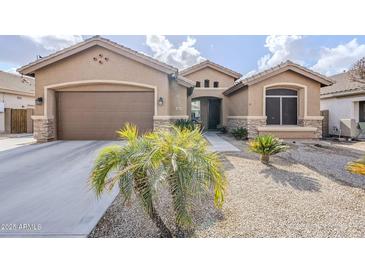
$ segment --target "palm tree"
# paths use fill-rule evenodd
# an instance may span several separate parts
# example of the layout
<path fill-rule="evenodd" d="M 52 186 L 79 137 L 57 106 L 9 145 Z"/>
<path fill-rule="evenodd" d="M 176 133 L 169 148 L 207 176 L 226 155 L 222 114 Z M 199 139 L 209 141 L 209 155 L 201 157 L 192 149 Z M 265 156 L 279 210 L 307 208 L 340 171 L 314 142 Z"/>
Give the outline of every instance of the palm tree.
<path fill-rule="evenodd" d="M 249 142 L 249 145 L 250 151 L 257 153 L 261 155 L 260 159 L 262 163 L 267 164 L 269 163 L 270 155 L 273 155 L 284 151 L 289 147 L 285 145 L 278 139 L 270 135 L 260 135 L 253 140 Z"/>
<path fill-rule="evenodd" d="M 138 132 L 135 126 L 127 124 L 119 133 L 120 137 L 127 140 L 127 145 L 123 146 L 116 145 L 107 147 L 103 149 L 96 160 L 90 179 L 92 185 L 98 196 L 106 189 L 112 189 L 115 184 L 119 182 L 120 192 L 125 202 L 130 201 L 133 190 L 139 199 L 144 209 L 160 231 L 162 237 L 172 237 L 173 234 L 163 221 L 154 205 L 154 201 L 157 194 L 155 191 L 158 184 L 166 184 L 172 196 L 173 206 L 175 214 L 175 222 L 177 230 L 177 236 L 184 236 L 186 231 L 192 229 L 192 220 L 190 212 L 192 198 L 199 198 L 201 193 L 208 191 L 212 188 L 214 192 L 214 202 L 217 207 L 221 207 L 224 200 L 224 193 L 226 182 L 218 155 L 207 150 L 207 143 L 197 128 L 192 131 L 175 127 L 170 130 L 161 130 L 138 137 Z"/>
<path fill-rule="evenodd" d="M 348 163 L 346 167 L 347 170 L 352 173 L 361 175 L 365 175 L 365 155 L 363 158 L 353 162 Z"/>

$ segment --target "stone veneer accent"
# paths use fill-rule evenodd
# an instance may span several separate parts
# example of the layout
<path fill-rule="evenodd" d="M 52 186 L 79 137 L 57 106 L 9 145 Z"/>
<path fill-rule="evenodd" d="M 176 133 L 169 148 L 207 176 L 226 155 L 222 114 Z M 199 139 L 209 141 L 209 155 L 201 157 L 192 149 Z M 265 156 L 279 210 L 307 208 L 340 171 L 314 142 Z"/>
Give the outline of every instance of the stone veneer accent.
<path fill-rule="evenodd" d="M 248 133 L 248 138 L 254 138 L 258 136 L 257 126 L 258 127 L 267 125 L 266 124 L 266 118 L 260 118 L 254 117 L 256 118 L 250 118 L 249 116 L 245 117 L 241 117 L 237 116 L 236 117 L 232 116 L 233 117 L 228 117 L 227 128 L 229 132 L 233 129 L 238 127 L 242 127 L 247 129 Z"/>
<path fill-rule="evenodd" d="M 162 119 L 155 119 L 153 124 L 154 130 L 161 129 L 166 129 L 172 125 L 173 121 Z"/>
<path fill-rule="evenodd" d="M 34 124 L 34 138 L 36 139 L 37 143 L 42 143 L 50 141 L 55 140 L 56 136 L 55 125 L 55 120 L 52 118 L 36 117 L 32 117 Z"/>
<path fill-rule="evenodd" d="M 163 118 L 155 117 L 153 120 L 153 124 L 154 130 L 161 129 L 167 129 L 171 126 L 172 126 L 175 121 L 181 119 L 188 119 L 188 116 L 184 117 L 186 116 L 176 117 L 172 116 L 170 117 L 167 116 Z"/>
<path fill-rule="evenodd" d="M 317 131 L 315 133 L 315 138 L 319 138 L 318 139 L 322 138 L 322 120 L 324 119 L 312 119 L 298 118 L 298 125 L 304 127 L 313 127 L 317 128 Z"/>

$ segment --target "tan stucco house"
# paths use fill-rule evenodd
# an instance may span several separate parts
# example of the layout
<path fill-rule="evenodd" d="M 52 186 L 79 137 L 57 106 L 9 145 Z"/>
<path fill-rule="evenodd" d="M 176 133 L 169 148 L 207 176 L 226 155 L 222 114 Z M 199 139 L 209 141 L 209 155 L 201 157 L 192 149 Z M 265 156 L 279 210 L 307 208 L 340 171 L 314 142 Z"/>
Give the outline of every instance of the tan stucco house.
<path fill-rule="evenodd" d="M 34 107 L 35 82 L 34 78 L 18 75 L 11 73 L 0 71 L 0 134 L 23 133 L 33 133 L 33 123 L 31 118 Z"/>
<path fill-rule="evenodd" d="M 320 88 L 333 84 L 331 79 L 291 62 L 286 62 L 278 66 L 248 78 L 239 80 L 241 74 L 207 60 L 201 63 L 181 71 L 176 68 L 103 38 L 97 36 L 21 67 L 18 71 L 22 74 L 35 77 L 35 95 L 38 101 L 33 118 L 34 123 L 35 138 L 40 142 L 58 139 L 117 139 L 116 131 L 126 122 L 135 123 L 142 132 L 166 126 L 178 119 L 191 117 L 200 120 L 207 129 L 215 129 L 220 125 L 226 126 L 230 129 L 239 126 L 247 127 L 250 137 L 268 133 L 284 138 L 321 138 Z"/>
<path fill-rule="evenodd" d="M 270 69 L 247 78 L 236 80 L 242 75 L 209 61 L 206 61 L 180 72 L 183 76 L 197 82 L 193 93 L 189 98 L 192 102 L 192 118 L 198 116 L 206 128 L 213 129 L 219 126 L 227 126 L 229 130 L 238 127 L 248 128 L 249 138 L 255 137 L 259 134 L 272 134 L 281 138 L 321 138 L 322 132 L 322 116 L 320 116 L 320 88 L 333 84 L 331 79 L 292 62 L 288 61 Z"/>
<path fill-rule="evenodd" d="M 195 83 L 178 75 L 178 69 L 103 38 L 96 36 L 70 47 L 40 59 L 20 68 L 18 72 L 35 77 L 36 85 L 35 93 L 37 99 L 43 103 L 36 106 L 34 117 L 34 136 L 40 142 L 58 139 L 113 139 L 117 138 L 116 130 L 120 129 L 124 123 L 128 122 L 136 124 L 141 132 L 168 125 L 171 121 L 182 118 L 188 118 L 187 109 L 187 99 Z"/>

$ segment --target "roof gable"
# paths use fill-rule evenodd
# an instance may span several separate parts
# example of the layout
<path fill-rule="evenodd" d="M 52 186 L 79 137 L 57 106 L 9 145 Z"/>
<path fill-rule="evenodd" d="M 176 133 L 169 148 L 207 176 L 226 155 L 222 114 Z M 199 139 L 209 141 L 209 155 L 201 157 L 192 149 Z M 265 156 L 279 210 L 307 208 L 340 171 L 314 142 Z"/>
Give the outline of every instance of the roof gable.
<path fill-rule="evenodd" d="M 25 76 L 18 75 L 11 73 L 0 71 L 0 90 L 3 91 L 11 93 L 23 93 L 27 95 L 34 95 L 35 89 L 35 83 L 34 78 Z"/>
<path fill-rule="evenodd" d="M 237 81 L 235 85 L 224 91 L 223 95 L 228 95 L 233 92 L 243 87 L 243 86 L 247 86 L 255 84 L 264 80 L 275 76 L 286 71 L 292 71 L 297 73 L 321 84 L 322 87 L 331 85 L 335 82 L 332 79 L 325 76 L 300 65 L 292 62 L 288 60 L 288 61 L 282 63 L 276 66 L 269 69 L 256 74 Z"/>
<path fill-rule="evenodd" d="M 190 74 L 208 67 L 209 68 L 213 69 L 222 73 L 230 76 L 236 79 L 240 78 L 242 75 L 239 73 L 227 68 L 217 64 L 209 60 L 206 60 L 202 62 L 185 69 L 180 72 L 181 75 L 186 76 Z"/>
<path fill-rule="evenodd" d="M 165 63 L 159 61 L 153 58 L 116 43 L 104 38 L 97 36 L 92 37 L 72 46 L 56 52 L 28 64 L 18 69 L 17 71 L 22 74 L 29 75 L 33 75 L 35 71 L 58 61 L 71 56 L 85 50 L 95 46 L 100 46 L 126 57 L 151 67 L 168 74 L 177 73 L 177 68 L 171 66 Z"/>

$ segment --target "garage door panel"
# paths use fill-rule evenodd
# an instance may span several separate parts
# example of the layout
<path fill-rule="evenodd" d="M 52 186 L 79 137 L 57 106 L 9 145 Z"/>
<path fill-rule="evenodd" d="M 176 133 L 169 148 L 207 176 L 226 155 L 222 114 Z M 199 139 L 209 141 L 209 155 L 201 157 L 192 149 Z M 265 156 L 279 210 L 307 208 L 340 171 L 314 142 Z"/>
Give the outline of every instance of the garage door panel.
<path fill-rule="evenodd" d="M 116 131 L 120 129 L 126 122 L 136 124 L 140 132 L 152 131 L 153 125 L 154 101 L 154 92 L 138 91 L 133 91 L 129 92 L 60 92 L 58 95 L 58 133 L 59 139 L 90 140 L 95 140 L 104 139 L 109 140 L 118 138 Z"/>

